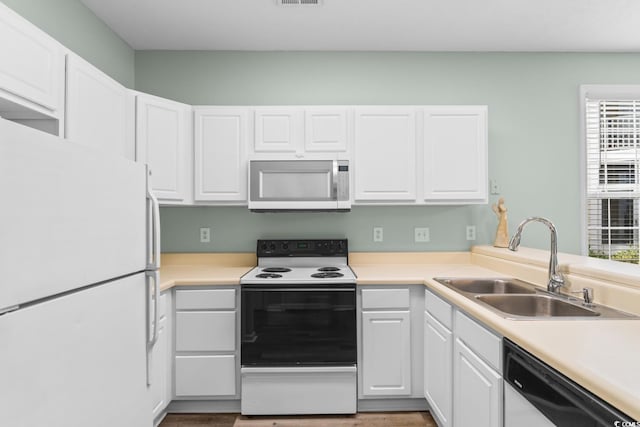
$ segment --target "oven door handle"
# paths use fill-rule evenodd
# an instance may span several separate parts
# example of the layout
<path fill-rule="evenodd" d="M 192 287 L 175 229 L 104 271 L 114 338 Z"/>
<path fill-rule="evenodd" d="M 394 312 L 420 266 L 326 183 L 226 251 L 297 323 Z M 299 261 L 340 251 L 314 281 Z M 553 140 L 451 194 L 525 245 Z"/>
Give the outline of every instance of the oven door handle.
<path fill-rule="evenodd" d="M 274 288 L 254 287 L 256 288 L 243 287 L 241 291 L 258 292 L 318 292 L 355 292 L 355 288 Z"/>

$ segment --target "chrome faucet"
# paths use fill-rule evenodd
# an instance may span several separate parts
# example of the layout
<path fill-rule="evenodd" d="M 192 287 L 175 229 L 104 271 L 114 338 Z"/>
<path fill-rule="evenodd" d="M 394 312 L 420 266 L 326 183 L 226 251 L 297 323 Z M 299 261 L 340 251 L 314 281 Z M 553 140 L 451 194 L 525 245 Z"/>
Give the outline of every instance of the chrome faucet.
<path fill-rule="evenodd" d="M 547 291 L 554 293 L 559 293 L 559 289 L 564 285 L 564 279 L 562 275 L 558 270 L 557 247 L 557 232 L 555 227 L 552 222 L 545 218 L 539 217 L 530 217 L 521 222 L 518 226 L 515 233 L 510 240 L 508 248 L 512 251 L 517 251 L 520 244 L 522 231 L 527 223 L 532 222 L 538 222 L 542 223 L 548 227 L 551 233 L 551 237 L 550 260 L 549 265 Z"/>

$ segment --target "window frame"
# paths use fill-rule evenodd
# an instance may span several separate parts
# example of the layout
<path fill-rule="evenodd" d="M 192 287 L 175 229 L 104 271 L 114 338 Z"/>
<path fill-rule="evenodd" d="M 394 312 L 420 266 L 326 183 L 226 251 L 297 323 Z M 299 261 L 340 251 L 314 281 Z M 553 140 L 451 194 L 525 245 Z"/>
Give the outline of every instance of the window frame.
<path fill-rule="evenodd" d="M 587 160 L 586 103 L 587 99 L 595 99 L 640 100 L 640 85 L 612 84 L 608 85 L 598 84 L 585 84 L 579 86 L 579 97 L 580 149 L 579 155 L 580 167 L 580 188 L 581 192 L 580 203 L 580 209 L 581 213 L 580 220 L 580 244 L 582 255 L 589 256 L 589 249 L 587 205 Z"/>

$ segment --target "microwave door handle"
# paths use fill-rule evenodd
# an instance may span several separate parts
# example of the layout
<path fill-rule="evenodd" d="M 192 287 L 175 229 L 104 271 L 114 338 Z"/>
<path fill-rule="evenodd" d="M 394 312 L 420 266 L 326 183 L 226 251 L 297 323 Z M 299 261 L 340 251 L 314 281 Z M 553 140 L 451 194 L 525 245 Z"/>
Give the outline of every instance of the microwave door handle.
<path fill-rule="evenodd" d="M 331 198 L 331 200 L 337 201 L 338 199 L 338 172 L 339 170 L 338 165 L 338 161 L 337 160 L 333 160 L 332 177 Z"/>

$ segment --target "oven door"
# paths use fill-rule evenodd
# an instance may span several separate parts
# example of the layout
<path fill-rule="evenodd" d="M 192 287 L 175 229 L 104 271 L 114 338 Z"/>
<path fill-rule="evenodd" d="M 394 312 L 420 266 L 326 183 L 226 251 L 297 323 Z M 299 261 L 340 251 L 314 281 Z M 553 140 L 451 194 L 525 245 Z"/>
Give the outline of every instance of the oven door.
<path fill-rule="evenodd" d="M 272 284 L 268 286 L 262 285 L 241 285 L 242 336 L 241 347 L 241 362 L 243 366 L 331 366 L 356 364 L 356 297 L 355 284 L 335 285 L 284 285 Z"/>

